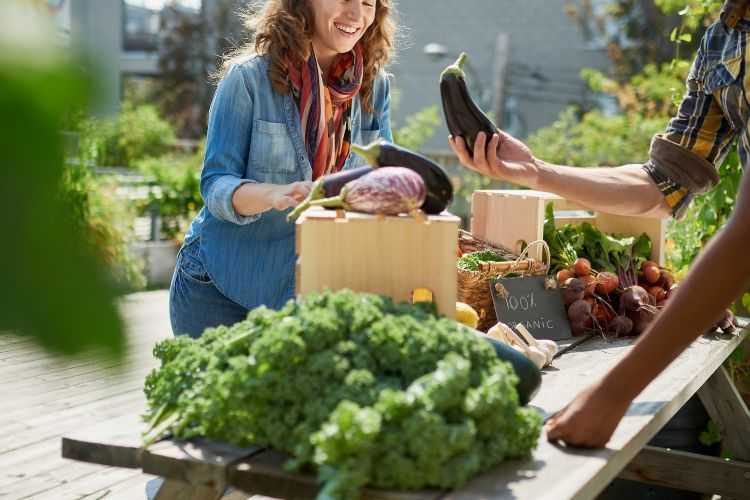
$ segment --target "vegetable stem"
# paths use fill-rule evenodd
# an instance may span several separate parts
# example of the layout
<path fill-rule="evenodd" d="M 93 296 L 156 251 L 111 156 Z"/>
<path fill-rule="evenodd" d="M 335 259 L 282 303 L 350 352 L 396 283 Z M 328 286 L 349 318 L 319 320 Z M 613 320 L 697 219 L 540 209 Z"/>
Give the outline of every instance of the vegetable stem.
<path fill-rule="evenodd" d="M 351 144 L 350 147 L 351 151 L 363 158 L 367 161 L 370 165 L 375 167 L 380 166 L 379 163 L 378 158 L 380 154 L 380 145 L 376 142 L 366 146 L 362 146 L 355 144 Z"/>
<path fill-rule="evenodd" d="M 324 191 L 323 182 L 324 178 L 319 178 L 314 184 L 310 192 L 303 202 L 302 202 L 287 215 L 287 221 L 292 222 L 296 221 L 298 217 L 302 214 L 302 212 L 311 206 L 312 201 L 322 198 Z"/>
<path fill-rule="evenodd" d="M 325 198 L 311 201 L 309 206 L 321 206 L 327 208 L 342 208 L 347 209 L 347 205 L 344 201 L 344 194 L 342 193 L 341 195 L 328 198 Z"/>
<path fill-rule="evenodd" d="M 444 76 L 451 75 L 455 76 L 458 78 L 465 79 L 465 73 L 463 69 L 465 63 L 468 57 L 466 53 L 462 52 L 459 56 L 455 63 L 447 67 L 441 74 L 441 80 Z"/>

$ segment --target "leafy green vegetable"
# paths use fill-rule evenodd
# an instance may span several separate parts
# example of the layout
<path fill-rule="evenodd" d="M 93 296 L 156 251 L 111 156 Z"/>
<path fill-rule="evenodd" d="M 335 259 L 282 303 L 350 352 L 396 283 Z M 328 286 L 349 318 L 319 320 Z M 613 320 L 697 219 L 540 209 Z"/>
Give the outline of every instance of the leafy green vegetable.
<path fill-rule="evenodd" d="M 583 241 L 583 236 L 570 224 L 558 229 L 555 224 L 553 203 L 548 203 L 545 207 L 545 220 L 543 228 L 543 237 L 549 246 L 551 255 L 550 268 L 550 273 L 554 273 L 561 269 L 569 268 L 578 257 L 578 251 L 582 249 Z"/>
<path fill-rule="evenodd" d="M 561 228 L 555 228 L 553 204 L 548 203 L 545 208 L 544 238 L 550 247 L 551 255 L 551 273 L 569 267 L 577 257 L 582 257 L 588 259 L 595 270 L 617 273 L 624 269 L 638 268 L 643 261 L 650 258 L 652 251 L 652 243 L 649 237 L 644 233 L 637 237 L 604 233 L 590 223 L 586 222 L 578 225 L 567 224 Z"/>
<path fill-rule="evenodd" d="M 458 260 L 457 267 L 462 270 L 469 271 L 479 271 L 481 263 L 488 262 L 502 262 L 507 260 L 507 258 L 501 254 L 492 250 L 482 250 L 480 251 L 472 252 L 464 255 Z"/>
<path fill-rule="evenodd" d="M 491 345 L 452 320 L 438 317 L 425 307 L 397 305 L 385 297 L 343 290 L 310 295 L 275 312 L 262 307 L 251 311 L 247 320 L 230 327 L 209 328 L 199 340 L 182 337 L 158 343 L 154 351 L 162 366 L 147 377 L 145 389 L 150 409 L 148 416 L 156 430 L 149 438 L 168 432 L 179 438 L 205 437 L 241 446 L 268 445 L 292 455 L 288 467 L 316 466 L 323 486 L 318 498 L 358 498 L 359 489 L 366 484 L 384 488 L 454 488 L 505 459 L 529 456 L 540 435 L 541 419 L 533 409 L 519 407 L 516 389 L 517 378 L 509 364 L 497 358 Z"/>

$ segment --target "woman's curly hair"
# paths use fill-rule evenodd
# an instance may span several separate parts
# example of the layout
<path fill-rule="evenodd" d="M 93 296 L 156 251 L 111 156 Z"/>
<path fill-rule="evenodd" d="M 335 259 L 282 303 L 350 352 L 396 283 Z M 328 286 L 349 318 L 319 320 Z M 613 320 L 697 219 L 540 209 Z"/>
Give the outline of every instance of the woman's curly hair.
<path fill-rule="evenodd" d="M 314 26 L 313 13 L 307 0 L 267 0 L 261 8 L 250 8 L 244 15 L 246 29 L 252 34 L 252 38 L 243 46 L 226 56 L 217 77 L 223 77 L 232 65 L 247 59 L 255 54 L 268 55 L 270 59 L 269 77 L 275 90 L 281 94 L 287 94 L 290 90 L 284 53 L 298 54 L 304 59 L 308 58 Z M 374 81 L 393 55 L 395 47 L 396 24 L 394 20 L 395 10 L 392 0 L 376 0 L 376 11 L 374 20 L 358 43 L 362 46 L 364 57 L 364 73 L 360 94 L 363 106 L 369 112 L 373 111 L 372 96 Z"/>

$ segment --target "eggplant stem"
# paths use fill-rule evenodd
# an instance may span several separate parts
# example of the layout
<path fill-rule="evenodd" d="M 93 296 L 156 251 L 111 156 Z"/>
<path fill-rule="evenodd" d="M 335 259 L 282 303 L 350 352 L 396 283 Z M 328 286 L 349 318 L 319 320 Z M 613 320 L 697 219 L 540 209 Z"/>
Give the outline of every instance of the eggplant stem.
<path fill-rule="evenodd" d="M 441 79 L 446 76 L 451 75 L 465 80 L 466 77 L 464 72 L 463 67 L 468 57 L 466 53 L 462 52 L 459 56 L 455 63 L 445 68 L 445 69 L 441 74 Z"/>
<path fill-rule="evenodd" d="M 324 178 L 319 178 L 314 184 L 308 196 L 287 215 L 287 222 L 295 222 L 301 214 L 308 208 L 310 207 L 312 202 L 322 198 L 324 192 L 323 183 Z"/>
<path fill-rule="evenodd" d="M 352 143 L 350 146 L 350 150 L 359 156 L 365 159 L 371 166 L 376 167 L 380 166 L 378 160 L 380 153 L 380 148 L 379 143 L 375 142 L 366 146 L 361 146 L 357 144 Z"/>
<path fill-rule="evenodd" d="M 310 202 L 310 206 L 321 206 L 327 208 L 342 208 L 347 209 L 347 205 L 345 203 L 342 195 L 333 197 L 318 199 Z"/>

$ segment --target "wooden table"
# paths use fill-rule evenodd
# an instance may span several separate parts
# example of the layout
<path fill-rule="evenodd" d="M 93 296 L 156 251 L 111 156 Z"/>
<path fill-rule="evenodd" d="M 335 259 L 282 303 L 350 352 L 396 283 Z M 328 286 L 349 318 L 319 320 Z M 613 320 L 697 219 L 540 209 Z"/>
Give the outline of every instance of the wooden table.
<path fill-rule="evenodd" d="M 736 390 L 722 364 L 747 336 L 748 331 L 738 335 L 701 337 L 686 351 L 635 400 L 605 450 L 576 450 L 550 444 L 543 435 L 531 460 L 506 462 L 455 491 L 394 492 L 378 490 L 364 490 L 363 499 L 479 499 L 486 498 L 543 500 L 592 499 L 615 478 L 619 477 L 733 498 L 750 498 L 750 413 Z M 63 438 L 62 453 L 67 458 L 111 466 L 139 468 L 144 472 L 168 478 L 158 499 L 218 499 L 227 485 L 247 494 L 234 493 L 238 498 L 253 494 L 284 498 L 310 498 L 316 494 L 318 486 L 313 476 L 286 473 L 281 466 L 286 458 L 273 450 L 257 448 L 240 449 L 206 441 L 191 442 L 163 441 L 143 450 L 140 444 L 142 426 L 136 414 Z M 630 347 L 630 340 L 607 342 L 597 339 L 584 344 L 556 360 L 553 366 L 545 370 L 541 390 L 530 404 L 548 415 L 565 405 L 583 388 L 604 374 Z M 696 391 L 724 438 L 724 443 L 736 460 L 727 460 L 651 447 L 646 444 Z"/>

